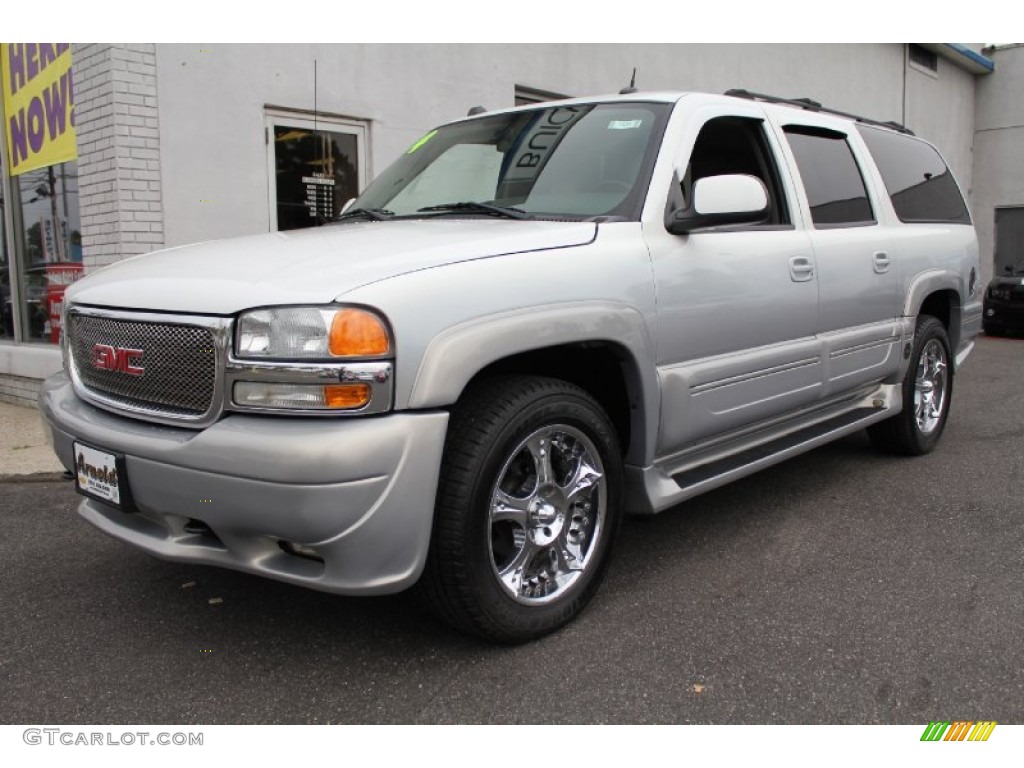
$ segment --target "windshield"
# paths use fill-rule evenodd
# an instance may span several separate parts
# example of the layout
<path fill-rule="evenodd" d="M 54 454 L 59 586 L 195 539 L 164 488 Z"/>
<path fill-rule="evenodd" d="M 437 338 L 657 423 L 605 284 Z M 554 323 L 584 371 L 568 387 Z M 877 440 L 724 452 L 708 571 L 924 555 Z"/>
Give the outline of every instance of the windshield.
<path fill-rule="evenodd" d="M 637 220 L 656 152 L 671 105 L 651 103 L 612 103 L 591 105 L 557 106 L 485 117 L 443 126 L 424 135 L 395 163 L 379 176 L 352 205 L 351 210 L 374 211 L 396 216 L 421 215 L 424 208 L 436 208 L 430 215 L 489 215 L 483 206 L 455 205 L 469 203 L 517 209 L 534 218 L 587 218 L 603 216 Z"/>

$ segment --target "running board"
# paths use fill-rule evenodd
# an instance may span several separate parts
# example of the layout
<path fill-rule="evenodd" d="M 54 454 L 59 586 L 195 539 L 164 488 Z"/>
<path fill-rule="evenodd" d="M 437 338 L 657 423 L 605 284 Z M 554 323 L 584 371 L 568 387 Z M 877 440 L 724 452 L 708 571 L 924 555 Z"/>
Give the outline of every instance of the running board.
<path fill-rule="evenodd" d="M 651 514 L 663 511 L 686 500 L 855 432 L 899 413 L 902 405 L 897 394 L 894 402 L 890 401 L 881 407 L 861 406 L 769 441 L 721 458 L 669 475 L 657 466 L 644 467 L 627 467 L 627 482 L 630 487 L 628 511 L 634 514 Z"/>

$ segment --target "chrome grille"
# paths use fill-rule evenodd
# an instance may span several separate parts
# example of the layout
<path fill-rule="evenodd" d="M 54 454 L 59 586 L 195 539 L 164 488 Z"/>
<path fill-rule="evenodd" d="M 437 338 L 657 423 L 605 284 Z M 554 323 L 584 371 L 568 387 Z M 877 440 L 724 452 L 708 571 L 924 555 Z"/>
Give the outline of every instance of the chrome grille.
<path fill-rule="evenodd" d="M 72 313 L 68 317 L 68 344 L 79 382 L 89 392 L 118 405 L 144 410 L 159 416 L 195 418 L 206 414 L 212 407 L 216 383 L 216 357 L 213 333 L 207 328 L 185 324 L 128 320 Z M 94 364 L 94 347 L 98 344 L 123 349 L 141 349 L 144 355 L 134 363 L 144 369 L 143 375 L 132 375 L 123 371 L 99 369 Z"/>

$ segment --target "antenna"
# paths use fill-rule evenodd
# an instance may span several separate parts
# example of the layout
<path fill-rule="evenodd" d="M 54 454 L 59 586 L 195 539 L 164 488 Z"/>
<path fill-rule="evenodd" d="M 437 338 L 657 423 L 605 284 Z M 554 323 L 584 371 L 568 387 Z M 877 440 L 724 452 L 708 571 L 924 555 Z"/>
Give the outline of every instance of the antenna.
<path fill-rule="evenodd" d="M 636 74 L 637 70 L 635 66 L 632 71 L 631 79 L 628 87 L 624 88 L 619 91 L 620 94 L 625 95 L 635 93 L 637 92 L 635 85 Z"/>
<path fill-rule="evenodd" d="M 318 109 L 317 94 L 317 59 L 314 57 L 314 81 L 313 86 L 314 106 L 313 117 L 314 127 L 313 131 L 314 147 L 314 168 L 322 170 L 324 167 L 321 156 L 321 143 L 318 131 L 317 120 Z M 321 226 L 326 223 L 326 219 L 321 215 L 320 200 L 320 184 L 315 185 L 316 190 L 315 205 L 315 218 L 317 226 Z M 316 169 L 312 174 L 316 177 Z"/>

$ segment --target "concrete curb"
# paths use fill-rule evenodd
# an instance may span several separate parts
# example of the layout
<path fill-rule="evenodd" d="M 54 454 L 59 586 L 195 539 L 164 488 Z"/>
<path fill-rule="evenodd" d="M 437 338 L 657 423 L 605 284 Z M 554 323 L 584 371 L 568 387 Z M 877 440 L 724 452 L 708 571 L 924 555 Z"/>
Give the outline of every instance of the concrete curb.
<path fill-rule="evenodd" d="M 65 477 L 64 473 L 52 472 L 39 472 L 28 474 L 8 474 L 0 475 L 0 484 L 27 483 L 40 483 L 47 482 L 70 481 L 72 478 Z"/>

